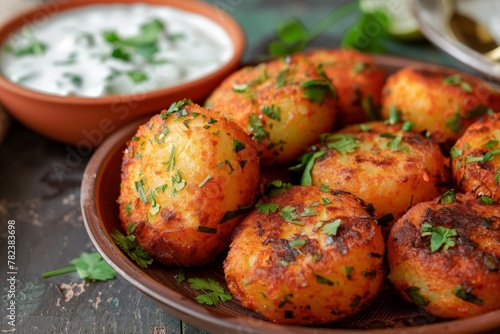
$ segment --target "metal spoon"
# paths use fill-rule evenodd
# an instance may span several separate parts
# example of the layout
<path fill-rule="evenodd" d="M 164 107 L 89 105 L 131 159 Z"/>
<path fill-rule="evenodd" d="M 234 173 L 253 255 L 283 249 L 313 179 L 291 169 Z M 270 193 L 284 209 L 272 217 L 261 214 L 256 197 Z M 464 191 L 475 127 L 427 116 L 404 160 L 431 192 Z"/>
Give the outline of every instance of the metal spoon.
<path fill-rule="evenodd" d="M 449 21 L 450 29 L 455 38 L 462 43 L 472 49 L 495 61 L 500 60 L 500 46 L 495 41 L 487 29 L 481 24 L 473 20 L 472 19 L 457 12 L 453 0 L 447 1 L 450 11 L 450 17 Z"/>

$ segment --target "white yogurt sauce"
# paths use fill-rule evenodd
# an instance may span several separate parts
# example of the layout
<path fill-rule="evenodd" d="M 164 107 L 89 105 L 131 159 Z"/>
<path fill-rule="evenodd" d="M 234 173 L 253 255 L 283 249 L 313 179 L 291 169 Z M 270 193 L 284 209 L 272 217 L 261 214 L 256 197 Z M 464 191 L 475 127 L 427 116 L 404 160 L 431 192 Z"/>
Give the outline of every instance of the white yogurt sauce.
<path fill-rule="evenodd" d="M 0 54 L 0 71 L 9 80 L 31 89 L 57 95 L 73 95 L 89 97 L 96 97 L 117 94 L 132 94 L 174 85 L 195 79 L 214 71 L 222 65 L 228 62 L 234 51 L 230 36 L 216 23 L 199 15 L 171 7 L 138 4 L 94 5 L 65 11 L 44 21 L 37 22 L 13 34 L 3 45 Z M 140 50 L 122 47 L 130 56 L 128 61 L 112 56 L 117 47 L 104 38 L 103 32 L 114 32 L 122 39 L 130 38 L 141 34 L 141 25 L 152 23 L 155 19 L 165 27 L 155 40 L 157 50 L 149 60 L 143 56 Z M 33 41 L 45 45 L 45 50 L 39 54 L 18 54 L 33 45 Z"/>

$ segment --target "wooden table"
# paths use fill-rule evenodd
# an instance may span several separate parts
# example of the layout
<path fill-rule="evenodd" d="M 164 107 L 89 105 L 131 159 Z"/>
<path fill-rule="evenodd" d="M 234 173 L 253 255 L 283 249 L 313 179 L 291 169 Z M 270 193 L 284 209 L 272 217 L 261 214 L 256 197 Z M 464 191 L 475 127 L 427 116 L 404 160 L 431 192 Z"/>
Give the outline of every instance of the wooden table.
<path fill-rule="evenodd" d="M 187 334 L 204 332 L 169 315 L 122 278 L 100 283 L 83 284 L 75 273 L 48 279 L 40 277 L 43 272 L 68 266 L 69 262 L 85 251 L 92 251 L 93 247 L 85 231 L 80 206 L 80 185 L 84 169 L 90 157 L 76 155 L 70 146 L 44 138 L 14 121 L 5 140 L 0 146 L 0 238 L 2 265 L 1 333 L 13 331 L 14 327 L 9 325 L 7 296 L 10 285 L 6 279 L 15 275 L 15 332 L 20 333 L 182 333 Z M 233 15 L 241 24 L 248 38 L 248 46 L 244 62 L 257 62 L 267 53 L 267 45 L 274 36 L 274 28 L 279 20 L 295 16 L 309 28 L 344 1 L 318 0 L 282 0 L 278 1 L 236 0 L 212 0 L 211 2 Z M 404 44 L 388 41 L 386 45 L 388 52 L 398 55 L 414 57 L 452 66 L 460 66 L 428 43 L 418 44 Z M 314 41 L 313 45 L 337 47 L 344 30 L 355 21 L 357 15 L 351 15 L 335 25 Z M 15 230 L 15 268 L 7 268 L 7 237 L 10 230 Z"/>

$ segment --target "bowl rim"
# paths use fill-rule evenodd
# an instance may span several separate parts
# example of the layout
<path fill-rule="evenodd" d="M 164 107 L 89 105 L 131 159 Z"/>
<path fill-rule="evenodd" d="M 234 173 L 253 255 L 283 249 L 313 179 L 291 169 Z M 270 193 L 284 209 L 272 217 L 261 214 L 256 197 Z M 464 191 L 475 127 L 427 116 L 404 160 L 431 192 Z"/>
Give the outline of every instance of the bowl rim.
<path fill-rule="evenodd" d="M 199 85 L 205 85 L 221 73 L 237 66 L 241 63 L 246 47 L 246 36 L 242 28 L 236 20 L 220 7 L 207 2 L 196 0 L 70 0 L 56 0 L 54 5 L 58 8 L 53 11 L 53 4 L 48 2 L 29 8 L 6 20 L 0 27 L 0 47 L 10 35 L 25 25 L 36 22 L 36 14 L 45 13 L 46 17 L 56 15 L 60 12 L 87 6 L 113 4 L 127 4 L 142 3 L 157 6 L 169 6 L 200 15 L 212 21 L 218 25 L 228 34 L 233 46 L 233 53 L 230 59 L 221 66 L 205 75 L 179 84 L 132 94 L 109 95 L 97 97 L 71 96 L 63 96 L 30 89 L 9 80 L 0 72 L 0 88 L 12 93 L 22 95 L 23 97 L 48 103 L 67 104 L 85 104 L 90 106 L 113 103 L 117 97 L 125 97 L 130 98 L 147 96 L 154 99 L 167 95 L 179 93 L 185 90 L 195 83 Z M 220 19 L 214 20 L 217 15 Z"/>
<path fill-rule="evenodd" d="M 423 35 L 427 38 L 438 48 L 453 58 L 459 61 L 470 69 L 478 72 L 490 81 L 500 85 L 500 63 L 490 60 L 477 51 L 471 49 L 457 40 L 450 38 L 442 31 L 440 31 L 433 26 L 428 24 L 428 22 L 426 15 L 429 12 L 426 4 L 429 2 L 425 0 L 413 0 L 412 5 L 412 10 L 418 22 Z M 442 5 L 442 0 L 433 0 L 433 4 Z"/>
<path fill-rule="evenodd" d="M 184 321 L 205 330 L 217 332 L 223 330 L 227 333 L 240 333 L 245 332 L 259 334 L 299 333 L 308 334 L 352 334 L 357 333 L 399 334 L 403 333 L 412 334 L 430 333 L 457 334 L 465 334 L 485 331 L 500 327 L 500 310 L 495 311 L 469 318 L 453 320 L 431 324 L 401 328 L 357 330 L 299 326 L 278 324 L 249 317 L 231 315 L 198 303 L 169 288 L 143 272 L 119 249 L 101 223 L 98 212 L 96 191 L 103 179 L 103 172 L 114 155 L 124 148 L 126 141 L 133 136 L 139 125 L 149 118 L 141 118 L 123 127 L 115 132 L 102 143 L 94 153 L 87 165 L 84 172 L 81 188 L 81 208 L 85 227 L 93 245 L 103 258 L 119 275 L 170 313 Z M 382 55 L 378 55 L 374 57 L 377 63 L 393 67 L 412 64 L 418 67 L 425 66 L 432 68 L 444 68 L 444 66 L 410 60 L 406 58 Z"/>

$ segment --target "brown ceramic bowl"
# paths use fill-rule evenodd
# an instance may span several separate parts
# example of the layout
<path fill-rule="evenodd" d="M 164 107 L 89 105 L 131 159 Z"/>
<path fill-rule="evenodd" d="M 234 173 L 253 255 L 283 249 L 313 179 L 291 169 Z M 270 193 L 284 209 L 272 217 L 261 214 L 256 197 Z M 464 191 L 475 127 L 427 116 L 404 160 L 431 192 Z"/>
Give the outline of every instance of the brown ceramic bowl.
<path fill-rule="evenodd" d="M 158 112 L 175 101 L 187 98 L 197 101 L 206 97 L 225 77 L 238 68 L 245 48 L 245 37 L 238 23 L 218 7 L 202 1 L 182 0 L 141 0 L 142 3 L 175 7 L 202 15 L 216 22 L 226 30 L 234 44 L 234 53 L 230 61 L 214 72 L 195 80 L 170 87 L 133 95 L 118 95 L 95 98 L 75 97 L 66 97 L 47 94 L 24 88 L 8 80 L 0 74 L 0 103 L 16 118 L 30 128 L 53 139 L 74 145 L 83 150 L 98 146 L 110 133 L 142 115 Z M 140 2 L 137 0 L 74 0 L 70 1 L 55 1 L 36 7 L 13 18 L 0 27 L 0 45 L 13 32 L 28 23 L 33 23 L 44 19 L 48 16 L 70 9 L 93 4 L 126 3 Z"/>
<path fill-rule="evenodd" d="M 121 161 L 126 141 L 134 135 L 138 126 L 147 120 L 142 119 L 123 128 L 115 133 L 102 144 L 93 155 L 84 173 L 81 191 L 81 200 L 84 222 L 88 233 L 95 247 L 102 256 L 120 275 L 171 314 L 195 326 L 213 333 L 258 333 L 345 334 L 364 333 L 393 334 L 402 333 L 409 334 L 438 333 L 442 334 L 497 333 L 500 329 L 500 310 L 472 318 L 459 320 L 448 321 L 434 317 L 415 305 L 405 302 L 395 294 L 387 283 L 379 296 L 369 307 L 352 317 L 320 327 L 307 327 L 280 325 L 264 321 L 261 316 L 243 307 L 235 300 L 220 303 L 217 307 L 204 306 L 195 301 L 198 291 L 192 290 L 187 282 L 177 283 L 177 268 L 166 267 L 156 263 L 146 269 L 141 269 L 124 254 L 113 241 L 110 235 L 114 230 L 121 230 L 116 201 L 119 194 Z M 212 278 L 220 282 L 227 292 L 221 259 L 213 264 L 201 267 L 184 269 L 186 278 L 193 277 Z M 376 56 L 377 62 L 390 73 L 409 65 L 430 69 L 438 66 L 387 56 Z"/>

